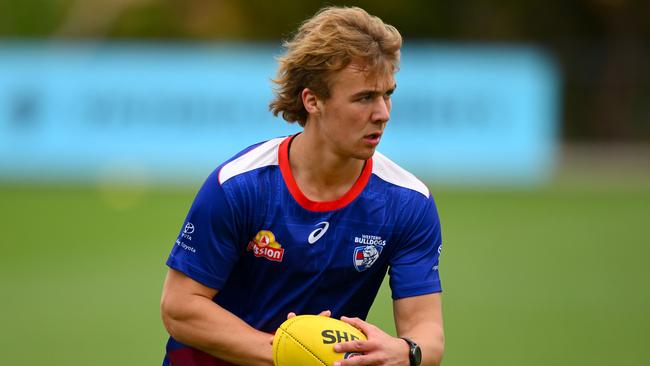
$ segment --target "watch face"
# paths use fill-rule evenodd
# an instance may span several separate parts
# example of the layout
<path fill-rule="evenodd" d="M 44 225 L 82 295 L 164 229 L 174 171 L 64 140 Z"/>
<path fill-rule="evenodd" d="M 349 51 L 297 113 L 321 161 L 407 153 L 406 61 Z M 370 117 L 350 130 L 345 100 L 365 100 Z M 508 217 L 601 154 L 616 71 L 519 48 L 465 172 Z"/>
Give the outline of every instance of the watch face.
<path fill-rule="evenodd" d="M 421 363 L 422 354 L 421 353 L 421 348 L 415 342 L 410 339 L 406 338 L 401 338 L 403 339 L 407 342 L 410 348 L 409 351 L 409 362 L 411 366 L 419 366 Z"/>
<path fill-rule="evenodd" d="M 411 351 L 416 365 L 420 365 L 422 356 L 420 347 L 417 345 L 414 346 Z"/>

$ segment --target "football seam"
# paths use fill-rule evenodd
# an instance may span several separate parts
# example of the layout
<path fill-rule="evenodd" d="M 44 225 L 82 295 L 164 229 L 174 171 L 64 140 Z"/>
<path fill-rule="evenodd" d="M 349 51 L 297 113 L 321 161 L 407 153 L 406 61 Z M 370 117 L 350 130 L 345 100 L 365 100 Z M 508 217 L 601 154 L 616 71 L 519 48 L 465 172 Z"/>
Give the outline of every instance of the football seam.
<path fill-rule="evenodd" d="M 298 339 L 288 332 L 288 328 L 294 323 L 292 322 L 288 323 L 285 328 L 283 333 L 285 334 L 292 339 L 298 344 L 305 350 L 310 353 L 313 357 L 320 361 L 322 365 L 327 366 L 327 365 L 324 360 L 323 360 L 317 355 L 309 349 Z"/>
<path fill-rule="evenodd" d="M 283 329 L 280 335 L 279 333 L 279 337 L 277 345 L 273 348 L 278 348 L 282 341 L 282 340 L 286 335 L 286 333 Z M 278 365 L 279 361 L 278 363 L 279 352 L 276 350 L 278 349 L 274 349 L 274 365 Z"/>

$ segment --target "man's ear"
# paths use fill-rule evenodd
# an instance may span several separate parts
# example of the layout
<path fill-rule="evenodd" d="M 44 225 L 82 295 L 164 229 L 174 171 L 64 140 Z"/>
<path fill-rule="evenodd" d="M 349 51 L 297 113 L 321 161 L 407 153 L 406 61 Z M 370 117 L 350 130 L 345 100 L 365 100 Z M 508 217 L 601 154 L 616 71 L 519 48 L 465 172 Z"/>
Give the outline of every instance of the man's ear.
<path fill-rule="evenodd" d="M 312 90 L 308 88 L 304 88 L 301 94 L 303 105 L 309 114 L 318 114 L 320 111 L 320 106 L 318 98 Z"/>

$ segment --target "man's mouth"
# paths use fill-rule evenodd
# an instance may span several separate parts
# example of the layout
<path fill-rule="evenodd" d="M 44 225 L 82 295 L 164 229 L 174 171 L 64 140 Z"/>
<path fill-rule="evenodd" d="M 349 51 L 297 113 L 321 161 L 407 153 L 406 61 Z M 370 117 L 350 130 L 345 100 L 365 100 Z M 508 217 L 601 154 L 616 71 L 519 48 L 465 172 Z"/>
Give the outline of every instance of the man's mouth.
<path fill-rule="evenodd" d="M 382 134 L 377 132 L 378 133 L 372 133 L 364 136 L 364 140 L 369 144 L 373 145 L 377 145 L 379 143 Z"/>

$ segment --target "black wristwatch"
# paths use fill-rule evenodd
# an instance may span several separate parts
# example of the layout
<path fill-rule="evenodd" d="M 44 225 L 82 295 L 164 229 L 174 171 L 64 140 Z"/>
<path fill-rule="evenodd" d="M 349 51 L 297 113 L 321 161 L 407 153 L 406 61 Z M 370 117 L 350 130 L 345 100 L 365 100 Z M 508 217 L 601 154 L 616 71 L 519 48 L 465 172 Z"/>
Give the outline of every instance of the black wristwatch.
<path fill-rule="evenodd" d="M 408 338 L 402 337 L 400 338 L 406 341 L 409 346 L 409 358 L 410 366 L 419 366 L 421 363 L 422 354 L 421 353 L 421 348 L 412 340 Z"/>

